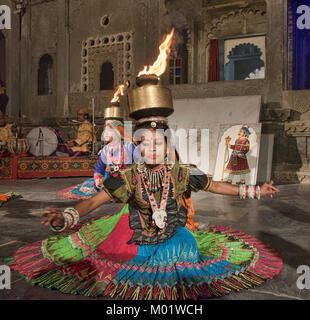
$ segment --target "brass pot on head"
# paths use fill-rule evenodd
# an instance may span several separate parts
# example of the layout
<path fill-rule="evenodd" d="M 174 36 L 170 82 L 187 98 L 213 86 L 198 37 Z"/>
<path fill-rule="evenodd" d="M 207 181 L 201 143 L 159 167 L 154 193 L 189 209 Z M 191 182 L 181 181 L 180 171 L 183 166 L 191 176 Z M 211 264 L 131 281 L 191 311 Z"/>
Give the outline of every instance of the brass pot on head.
<path fill-rule="evenodd" d="M 144 75 L 137 78 L 137 82 L 138 88 L 130 90 L 128 94 L 128 102 L 130 117 L 136 120 L 146 117 L 157 116 L 167 117 L 174 112 L 173 105 L 173 101 L 170 89 L 169 89 L 158 84 L 159 78 L 155 75 Z"/>
<path fill-rule="evenodd" d="M 105 121 L 108 120 L 119 120 L 123 121 L 124 119 L 123 113 L 121 107 L 120 108 L 120 103 L 116 102 L 115 103 L 111 103 L 111 105 L 110 106 L 105 108 L 104 111 L 104 117 Z"/>

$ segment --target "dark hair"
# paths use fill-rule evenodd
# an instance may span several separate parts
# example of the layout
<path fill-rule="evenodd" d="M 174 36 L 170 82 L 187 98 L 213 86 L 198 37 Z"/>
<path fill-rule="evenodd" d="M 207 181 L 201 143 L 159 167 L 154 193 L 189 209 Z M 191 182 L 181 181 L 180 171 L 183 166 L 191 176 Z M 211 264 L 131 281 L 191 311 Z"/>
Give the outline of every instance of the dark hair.
<path fill-rule="evenodd" d="M 136 124 L 135 128 L 135 132 L 140 129 L 159 129 L 164 130 L 168 130 L 171 128 L 164 122 L 150 121 L 145 122 Z M 154 122 L 156 123 L 156 127 L 154 128 L 152 126 L 152 125 Z"/>
<path fill-rule="evenodd" d="M 134 131 L 134 135 L 138 130 L 144 130 L 142 129 L 149 130 L 164 130 L 162 131 L 170 130 L 170 128 L 166 123 L 162 122 L 150 121 L 145 122 L 136 124 Z M 156 123 L 156 127 L 154 127 L 151 125 L 155 122 Z M 165 141 L 167 144 L 167 137 L 165 134 L 164 139 L 165 137 Z M 139 145 L 141 142 L 141 141 L 137 141 Z"/>

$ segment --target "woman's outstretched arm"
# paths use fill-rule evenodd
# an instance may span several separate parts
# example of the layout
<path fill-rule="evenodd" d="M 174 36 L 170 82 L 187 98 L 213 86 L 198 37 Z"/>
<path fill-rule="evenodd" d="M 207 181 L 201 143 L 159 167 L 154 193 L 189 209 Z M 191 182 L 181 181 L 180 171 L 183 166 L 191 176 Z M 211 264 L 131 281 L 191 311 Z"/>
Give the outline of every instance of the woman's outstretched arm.
<path fill-rule="evenodd" d="M 228 183 L 222 182 L 217 182 L 213 181 L 212 184 L 211 188 L 209 190 L 210 192 L 225 195 L 236 195 L 236 197 L 239 193 L 239 187 Z M 280 192 L 280 190 L 273 186 L 273 181 L 269 182 L 271 183 L 266 183 L 261 186 L 261 196 L 265 196 L 269 195 L 271 198 L 276 194 Z"/>
<path fill-rule="evenodd" d="M 78 212 L 80 217 L 85 216 L 103 204 L 107 202 L 111 199 L 109 195 L 103 190 L 97 194 L 93 197 L 86 200 L 80 202 L 74 207 Z M 41 223 L 46 226 L 52 225 L 52 226 L 56 227 L 60 227 L 64 226 L 64 220 L 63 213 L 61 210 L 48 207 L 42 214 L 44 218 Z"/>

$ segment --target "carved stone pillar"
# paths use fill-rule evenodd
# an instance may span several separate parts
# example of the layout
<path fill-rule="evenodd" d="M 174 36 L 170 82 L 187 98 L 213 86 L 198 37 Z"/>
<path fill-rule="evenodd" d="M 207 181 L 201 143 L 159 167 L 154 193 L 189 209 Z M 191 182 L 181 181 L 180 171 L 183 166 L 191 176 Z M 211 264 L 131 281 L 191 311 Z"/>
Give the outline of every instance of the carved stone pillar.
<path fill-rule="evenodd" d="M 267 73 L 266 92 L 265 99 L 267 102 L 267 108 L 280 108 L 281 106 L 283 85 L 283 76 L 284 69 L 283 58 L 284 54 L 283 53 L 284 49 L 283 44 L 283 36 L 285 28 L 284 9 L 284 4 L 283 0 L 267 0 L 267 17 L 268 22 L 267 29 L 267 69 L 266 67 Z"/>
<path fill-rule="evenodd" d="M 310 90 L 300 90 L 296 91 L 283 91 L 283 107 L 291 109 L 293 114 L 292 117 L 292 121 L 287 121 L 284 128 L 286 136 L 292 138 L 290 139 L 295 139 L 298 155 L 300 159 L 300 164 L 298 169 L 296 173 L 298 178 L 300 182 L 305 183 L 310 183 Z"/>
<path fill-rule="evenodd" d="M 70 29 L 69 12 L 70 0 L 61 0 L 57 3 L 58 27 L 57 51 L 56 53 L 57 57 L 55 66 L 57 71 L 56 76 L 57 76 L 55 85 L 57 89 L 57 95 L 56 106 L 57 110 L 56 114 L 60 117 L 69 115 L 69 87 L 70 81 L 69 70 L 70 62 L 69 64 L 70 54 Z"/>

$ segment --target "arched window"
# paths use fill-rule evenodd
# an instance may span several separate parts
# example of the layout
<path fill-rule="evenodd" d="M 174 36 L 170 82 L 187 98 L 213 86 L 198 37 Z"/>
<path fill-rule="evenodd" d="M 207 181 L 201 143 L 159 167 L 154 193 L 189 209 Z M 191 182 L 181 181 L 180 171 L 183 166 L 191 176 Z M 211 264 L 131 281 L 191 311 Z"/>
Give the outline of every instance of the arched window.
<path fill-rule="evenodd" d="M 106 62 L 102 64 L 100 76 L 100 90 L 113 90 L 114 88 L 114 75 L 113 66 L 110 62 Z"/>
<path fill-rule="evenodd" d="M 39 62 L 38 79 L 38 95 L 45 95 L 52 94 L 53 92 L 53 61 L 52 57 L 48 54 L 46 54 L 41 57 Z"/>
<path fill-rule="evenodd" d="M 261 60 L 262 52 L 260 48 L 255 45 L 251 43 L 245 43 L 238 45 L 231 50 L 228 57 L 230 62 L 226 66 L 226 80 L 243 80 L 251 78 L 253 75 L 253 78 L 264 78 L 264 62 L 265 61 Z"/>
<path fill-rule="evenodd" d="M 6 73 L 6 66 L 5 47 L 5 38 L 1 31 L 0 32 L 0 80 L 4 81 L 5 83 L 6 79 L 5 80 Z"/>

